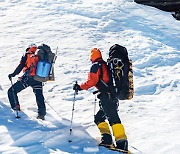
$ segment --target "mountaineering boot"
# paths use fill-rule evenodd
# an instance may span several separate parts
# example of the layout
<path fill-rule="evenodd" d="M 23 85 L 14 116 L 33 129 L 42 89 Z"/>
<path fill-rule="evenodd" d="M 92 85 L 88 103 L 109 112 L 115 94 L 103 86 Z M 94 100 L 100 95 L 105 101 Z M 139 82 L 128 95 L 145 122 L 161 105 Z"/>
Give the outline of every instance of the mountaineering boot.
<path fill-rule="evenodd" d="M 116 144 L 116 148 L 128 151 L 128 144 L 127 137 L 125 133 L 124 126 L 122 124 L 118 123 L 113 125 L 112 126 L 113 134 L 115 138 Z"/>
<path fill-rule="evenodd" d="M 112 138 L 110 130 L 107 122 L 102 122 L 98 124 L 98 129 L 100 130 L 101 136 L 101 141 L 99 145 L 102 146 L 106 146 L 104 147 L 111 148 L 109 147 L 113 146 Z"/>
<path fill-rule="evenodd" d="M 116 148 L 119 149 L 125 150 L 128 151 L 128 143 L 127 139 L 121 139 L 117 141 L 116 142 Z"/>
<path fill-rule="evenodd" d="M 112 141 L 112 136 L 109 134 L 101 134 L 101 143 L 100 141 L 99 146 L 103 146 L 109 148 L 113 146 Z"/>
<path fill-rule="evenodd" d="M 45 120 L 45 117 L 40 115 L 39 114 L 36 118 L 38 119 Z"/>
<path fill-rule="evenodd" d="M 21 111 L 20 106 L 18 103 L 14 108 L 13 106 L 13 110 L 16 111 Z"/>

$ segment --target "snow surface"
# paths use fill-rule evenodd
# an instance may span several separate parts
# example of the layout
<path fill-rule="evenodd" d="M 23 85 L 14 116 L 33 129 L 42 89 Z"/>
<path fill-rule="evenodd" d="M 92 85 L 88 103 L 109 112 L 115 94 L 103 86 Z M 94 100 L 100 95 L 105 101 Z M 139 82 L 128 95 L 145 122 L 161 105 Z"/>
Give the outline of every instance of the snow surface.
<path fill-rule="evenodd" d="M 146 6 L 136 4 L 130 0 L 64 0 L 0 0 L 0 75 L 1 76 L 0 85 L 0 153 L 7 154 L 22 154 L 27 153 L 31 154 L 66 153 L 116 153 L 103 148 L 98 148 L 96 138 L 100 137 L 98 130 L 93 121 L 94 113 L 94 97 L 92 93 L 94 89 L 79 92 L 76 98 L 72 133 L 70 136 L 70 124 L 73 101 L 73 92 L 72 87 L 76 80 L 80 83 L 86 80 L 89 69 L 91 65 L 89 58 L 90 50 L 95 47 L 100 48 L 105 60 L 108 55 L 108 50 L 113 44 L 118 43 L 128 48 L 129 56 L 133 61 L 135 93 L 133 100 L 129 101 L 120 101 L 119 110 L 119 114 L 126 131 L 130 145 L 135 147 L 145 154 L 180 154 L 180 61 L 180 22 L 174 19 L 170 13 Z M 37 108 L 34 95 L 30 87 L 18 94 L 23 113 L 20 113 L 21 119 L 16 119 L 14 114 L 10 108 L 7 96 L 7 91 L 11 84 L 7 77 L 9 73 L 12 73 L 18 64 L 21 57 L 27 47 L 30 43 L 36 43 L 39 45 L 43 43 L 49 44 L 54 52 L 57 46 L 59 47 L 58 55 L 55 68 L 56 81 L 46 83 L 44 87 L 44 94 L 47 104 L 47 115 L 45 121 L 36 120 Z M 18 78 L 17 76 L 13 80 L 14 83 Z M 69 144 L 68 140 L 74 141 Z M 97 104 L 95 111 L 98 110 Z"/>

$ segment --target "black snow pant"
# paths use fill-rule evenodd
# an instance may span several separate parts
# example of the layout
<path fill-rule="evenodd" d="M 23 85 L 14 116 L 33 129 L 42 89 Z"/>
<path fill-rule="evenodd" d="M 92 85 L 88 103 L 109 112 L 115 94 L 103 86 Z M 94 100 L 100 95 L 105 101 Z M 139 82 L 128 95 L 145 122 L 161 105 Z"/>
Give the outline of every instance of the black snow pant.
<path fill-rule="evenodd" d="M 45 116 L 46 114 L 46 108 L 44 100 L 42 84 L 43 83 L 35 80 L 31 77 L 22 76 L 24 77 L 22 79 L 18 81 L 9 88 L 8 92 L 8 96 L 10 104 L 12 109 L 18 105 L 19 105 L 19 102 L 17 94 L 18 93 L 30 86 L 31 86 L 35 95 L 38 108 L 38 114 L 41 116 Z"/>
<path fill-rule="evenodd" d="M 117 110 L 118 106 L 118 100 L 116 98 L 112 98 L 112 97 L 109 93 L 105 92 L 101 92 L 98 96 L 98 97 L 100 100 L 99 102 L 100 108 L 96 115 L 95 116 L 94 122 L 98 125 L 99 123 L 103 122 L 107 119 L 110 125 L 112 126 L 114 124 L 121 123 Z"/>

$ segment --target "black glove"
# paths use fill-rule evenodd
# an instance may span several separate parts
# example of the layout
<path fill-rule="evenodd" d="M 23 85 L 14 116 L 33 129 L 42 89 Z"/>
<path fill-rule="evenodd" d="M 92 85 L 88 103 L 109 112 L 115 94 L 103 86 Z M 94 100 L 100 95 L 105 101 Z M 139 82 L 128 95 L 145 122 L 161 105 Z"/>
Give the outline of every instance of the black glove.
<path fill-rule="evenodd" d="M 29 46 L 26 50 L 26 53 L 30 48 Z"/>
<path fill-rule="evenodd" d="M 74 83 L 73 90 L 78 91 L 82 90 L 83 89 L 79 86 L 81 85 L 79 85 L 76 83 L 75 85 Z"/>
<path fill-rule="evenodd" d="M 15 76 L 13 73 L 8 75 L 9 80 L 11 80 L 13 76 L 14 78 Z"/>

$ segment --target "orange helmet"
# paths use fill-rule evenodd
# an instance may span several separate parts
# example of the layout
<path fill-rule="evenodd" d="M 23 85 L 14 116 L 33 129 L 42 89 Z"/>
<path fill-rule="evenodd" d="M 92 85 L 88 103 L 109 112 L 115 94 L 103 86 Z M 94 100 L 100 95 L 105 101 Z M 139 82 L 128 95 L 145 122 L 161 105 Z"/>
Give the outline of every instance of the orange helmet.
<path fill-rule="evenodd" d="M 97 59 L 101 58 L 102 59 L 101 51 L 97 48 L 93 48 L 91 51 L 90 59 L 91 61 L 95 61 Z"/>
<path fill-rule="evenodd" d="M 37 50 L 37 45 L 33 43 L 31 44 L 30 44 L 28 48 L 29 50 L 27 51 L 34 52 Z"/>

